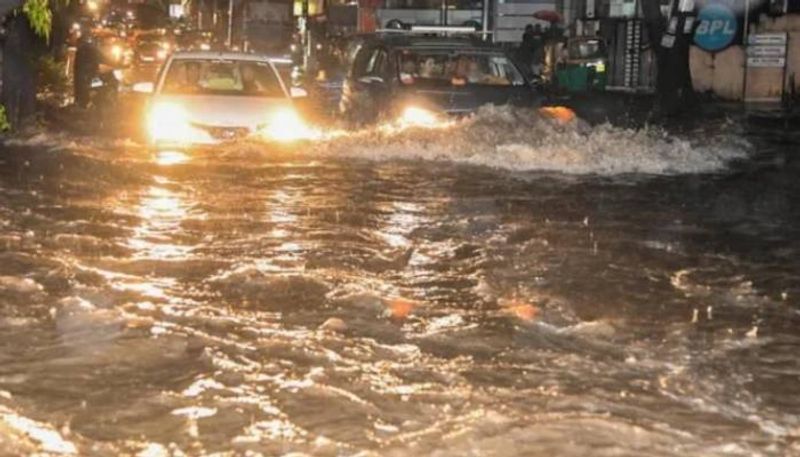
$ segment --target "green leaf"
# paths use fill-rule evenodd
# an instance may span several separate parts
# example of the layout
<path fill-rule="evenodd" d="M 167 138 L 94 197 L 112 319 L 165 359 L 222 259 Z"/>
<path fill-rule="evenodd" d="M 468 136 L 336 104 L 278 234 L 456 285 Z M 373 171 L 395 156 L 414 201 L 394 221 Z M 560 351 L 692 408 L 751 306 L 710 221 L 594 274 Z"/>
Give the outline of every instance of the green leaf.
<path fill-rule="evenodd" d="M 49 41 L 52 24 L 52 12 L 49 5 L 48 0 L 26 0 L 21 10 L 26 14 L 33 29 L 37 34 Z"/>
<path fill-rule="evenodd" d="M 5 132 L 10 130 L 11 128 L 10 124 L 8 120 L 5 107 L 2 105 L 0 105 L 0 132 Z"/>

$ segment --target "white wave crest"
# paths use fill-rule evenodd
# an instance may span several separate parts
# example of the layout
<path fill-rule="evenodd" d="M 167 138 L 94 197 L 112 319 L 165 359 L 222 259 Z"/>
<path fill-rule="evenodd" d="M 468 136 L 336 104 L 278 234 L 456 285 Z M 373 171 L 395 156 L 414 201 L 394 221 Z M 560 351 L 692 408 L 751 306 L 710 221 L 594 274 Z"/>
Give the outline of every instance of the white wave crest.
<path fill-rule="evenodd" d="M 695 142 L 670 136 L 660 129 L 652 127 L 638 130 L 615 127 L 607 124 L 592 127 L 578 119 L 563 124 L 529 109 L 486 106 L 472 117 L 437 128 L 412 128 L 404 129 L 378 128 L 332 136 L 315 144 L 310 152 L 315 155 L 380 160 L 416 160 L 443 161 L 484 166 L 515 171 L 553 171 L 572 174 L 614 175 L 632 173 L 663 174 L 703 173 L 722 170 L 733 160 L 745 157 L 749 148 L 744 141 L 722 136 L 703 138 Z"/>

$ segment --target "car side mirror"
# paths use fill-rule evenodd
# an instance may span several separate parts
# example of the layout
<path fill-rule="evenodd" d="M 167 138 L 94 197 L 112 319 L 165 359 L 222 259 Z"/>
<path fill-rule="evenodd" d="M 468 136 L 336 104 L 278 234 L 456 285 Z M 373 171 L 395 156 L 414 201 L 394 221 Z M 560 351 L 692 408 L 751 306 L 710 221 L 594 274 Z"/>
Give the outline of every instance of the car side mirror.
<path fill-rule="evenodd" d="M 154 82 L 141 82 L 135 83 L 132 87 L 132 91 L 143 94 L 152 94 L 154 91 Z"/>
<path fill-rule="evenodd" d="M 290 94 L 291 98 L 301 98 L 306 97 L 308 96 L 308 92 L 304 89 L 299 87 L 291 87 L 290 90 Z"/>

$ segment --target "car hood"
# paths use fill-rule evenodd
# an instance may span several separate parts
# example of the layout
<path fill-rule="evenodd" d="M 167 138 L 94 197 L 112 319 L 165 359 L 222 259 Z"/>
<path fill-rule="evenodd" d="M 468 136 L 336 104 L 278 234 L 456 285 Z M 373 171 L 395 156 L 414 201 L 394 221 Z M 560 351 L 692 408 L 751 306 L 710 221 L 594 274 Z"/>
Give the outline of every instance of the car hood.
<path fill-rule="evenodd" d="M 153 103 L 166 103 L 175 104 L 182 107 L 187 114 L 189 122 L 202 126 L 213 127 L 224 127 L 247 128 L 253 131 L 269 122 L 271 113 L 293 106 L 289 98 L 205 95 L 186 95 L 184 96 L 155 96 Z"/>

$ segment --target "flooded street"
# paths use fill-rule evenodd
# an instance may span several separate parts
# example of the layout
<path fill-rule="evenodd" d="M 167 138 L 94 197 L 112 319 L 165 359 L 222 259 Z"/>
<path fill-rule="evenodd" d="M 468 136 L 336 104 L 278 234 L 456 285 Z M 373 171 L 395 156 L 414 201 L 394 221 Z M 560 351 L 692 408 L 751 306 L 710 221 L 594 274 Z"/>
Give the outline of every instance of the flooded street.
<path fill-rule="evenodd" d="M 683 134 L 582 125 L 561 126 L 544 118 L 520 122 L 518 112 L 500 111 L 437 130 L 381 130 L 332 134 L 312 143 L 280 147 L 250 143 L 190 154 L 152 153 L 132 142 L 45 135 L 2 147 L 0 157 L 0 454 L 134 455 L 509 456 L 554 455 L 705 456 L 800 455 L 800 186 L 797 147 L 746 134 L 736 120 Z"/>

